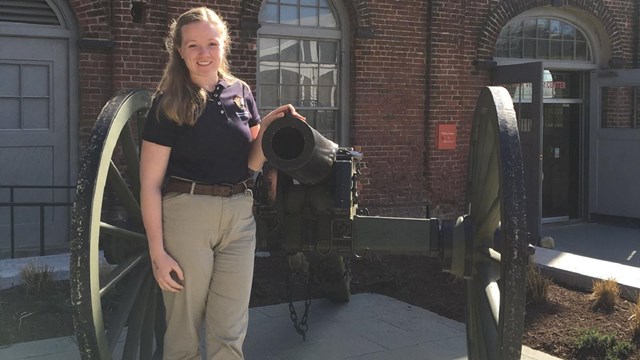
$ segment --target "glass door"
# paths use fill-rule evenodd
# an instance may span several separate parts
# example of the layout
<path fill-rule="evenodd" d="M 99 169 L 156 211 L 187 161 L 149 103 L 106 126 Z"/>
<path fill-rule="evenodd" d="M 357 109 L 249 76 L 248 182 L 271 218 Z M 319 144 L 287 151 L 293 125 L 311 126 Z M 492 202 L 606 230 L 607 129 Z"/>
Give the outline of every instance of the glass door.
<path fill-rule="evenodd" d="M 543 154 L 542 208 L 542 222 L 567 221 L 571 218 L 580 218 L 579 204 L 580 184 L 579 172 L 580 156 L 580 147 L 581 103 L 553 103 L 544 105 Z"/>

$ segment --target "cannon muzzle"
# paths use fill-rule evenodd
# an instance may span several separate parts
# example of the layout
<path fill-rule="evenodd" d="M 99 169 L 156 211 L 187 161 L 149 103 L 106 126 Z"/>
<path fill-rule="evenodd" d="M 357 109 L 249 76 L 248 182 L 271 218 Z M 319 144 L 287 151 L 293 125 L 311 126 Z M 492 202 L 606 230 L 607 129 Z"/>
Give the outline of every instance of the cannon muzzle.
<path fill-rule="evenodd" d="M 305 122 L 295 118 L 288 113 L 284 117 L 274 120 L 265 131 L 262 142 L 263 151 L 270 164 L 284 172 L 301 183 L 307 185 L 317 185 L 327 178 L 332 173 L 331 169 L 336 159 L 338 145 L 323 136 Z"/>

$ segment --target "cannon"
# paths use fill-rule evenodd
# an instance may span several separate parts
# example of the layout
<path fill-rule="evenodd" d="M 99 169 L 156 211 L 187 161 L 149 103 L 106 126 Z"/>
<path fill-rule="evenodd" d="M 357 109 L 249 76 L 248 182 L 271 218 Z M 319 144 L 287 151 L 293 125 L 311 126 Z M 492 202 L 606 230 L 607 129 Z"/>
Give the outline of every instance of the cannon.
<path fill-rule="evenodd" d="M 440 259 L 443 270 L 465 279 L 468 357 L 473 360 L 520 359 L 524 323 L 526 265 L 529 257 L 523 167 L 515 113 L 509 92 L 500 87 L 486 87 L 481 90 L 474 114 L 471 138 L 466 213 L 453 220 L 430 218 L 425 219 L 370 216 L 358 205 L 358 180 L 362 154 L 352 149 L 338 146 L 301 121 L 288 117 L 274 121 L 264 133 L 263 149 L 270 165 L 259 177 L 254 191 L 258 249 L 303 255 L 321 265 L 323 291 L 335 301 L 349 301 L 349 279 L 344 259 L 369 253 L 421 255 Z M 164 323 L 162 297 L 151 273 L 140 212 L 138 168 L 139 137 L 150 102 L 150 91 L 134 90 L 117 93 L 103 109 L 96 123 L 83 157 L 72 218 L 71 275 L 73 314 L 79 348 L 83 359 L 139 358 L 144 359 L 161 358 Z M 102 276 L 99 262 L 101 250 L 112 265 L 108 274 Z M 126 331 L 124 345 L 117 344 Z"/>

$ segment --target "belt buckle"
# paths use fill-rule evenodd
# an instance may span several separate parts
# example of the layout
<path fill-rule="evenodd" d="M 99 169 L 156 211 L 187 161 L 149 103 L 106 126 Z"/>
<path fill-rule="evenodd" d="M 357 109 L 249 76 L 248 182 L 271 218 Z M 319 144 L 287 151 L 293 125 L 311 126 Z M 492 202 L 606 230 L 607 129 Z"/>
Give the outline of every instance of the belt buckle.
<path fill-rule="evenodd" d="M 226 194 L 222 196 L 231 197 L 234 193 L 234 185 L 232 184 L 221 184 L 226 191 Z"/>

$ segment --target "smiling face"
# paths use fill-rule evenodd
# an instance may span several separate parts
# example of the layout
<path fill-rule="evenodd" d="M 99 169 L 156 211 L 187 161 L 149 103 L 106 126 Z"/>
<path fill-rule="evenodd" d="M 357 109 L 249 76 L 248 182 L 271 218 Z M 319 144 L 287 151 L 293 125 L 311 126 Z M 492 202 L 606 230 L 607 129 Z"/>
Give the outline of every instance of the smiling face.
<path fill-rule="evenodd" d="M 224 41 L 221 32 L 214 24 L 206 21 L 199 21 L 184 25 L 180 30 L 182 39 L 179 52 L 189 72 L 191 80 L 197 85 L 208 90 L 212 90 L 213 86 L 218 82 L 218 70 L 225 56 Z"/>

